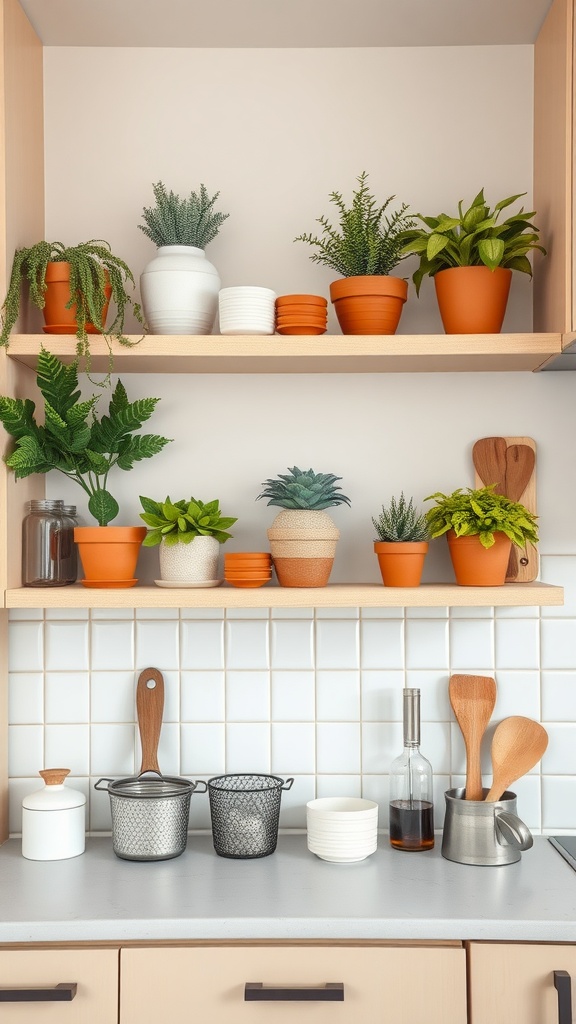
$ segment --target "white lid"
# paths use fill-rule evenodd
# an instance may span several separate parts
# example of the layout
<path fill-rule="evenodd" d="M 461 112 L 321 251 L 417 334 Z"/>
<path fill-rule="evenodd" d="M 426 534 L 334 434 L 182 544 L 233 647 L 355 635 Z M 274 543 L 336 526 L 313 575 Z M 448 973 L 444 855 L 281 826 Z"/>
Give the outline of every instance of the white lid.
<path fill-rule="evenodd" d="M 63 783 L 70 770 L 66 769 L 49 769 L 39 772 L 45 782 L 44 787 L 24 797 L 22 801 L 22 808 L 38 811 L 52 811 L 83 806 L 86 802 L 86 797 L 82 792 L 66 787 Z"/>

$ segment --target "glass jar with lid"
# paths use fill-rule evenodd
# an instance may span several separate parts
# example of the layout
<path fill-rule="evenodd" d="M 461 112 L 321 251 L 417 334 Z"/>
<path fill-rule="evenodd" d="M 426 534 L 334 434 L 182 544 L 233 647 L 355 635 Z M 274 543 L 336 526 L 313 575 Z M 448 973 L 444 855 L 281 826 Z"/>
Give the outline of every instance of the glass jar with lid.
<path fill-rule="evenodd" d="M 50 499 L 38 499 L 27 502 L 28 511 L 23 521 L 22 530 L 22 586 L 36 587 L 61 586 L 73 582 L 65 576 L 62 561 L 62 543 L 66 541 L 69 530 L 73 530 L 71 522 L 64 517 L 62 500 Z"/>

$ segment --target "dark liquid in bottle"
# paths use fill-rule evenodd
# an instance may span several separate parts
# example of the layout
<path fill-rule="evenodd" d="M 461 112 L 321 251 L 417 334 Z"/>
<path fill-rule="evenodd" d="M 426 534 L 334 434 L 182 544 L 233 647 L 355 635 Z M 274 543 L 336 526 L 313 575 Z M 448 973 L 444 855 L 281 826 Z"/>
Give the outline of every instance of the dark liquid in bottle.
<path fill-rule="evenodd" d="M 389 814 L 390 843 L 396 849 L 407 851 L 420 851 L 432 849 L 434 845 L 433 803 L 426 801 L 418 801 L 398 800 L 390 803 Z"/>

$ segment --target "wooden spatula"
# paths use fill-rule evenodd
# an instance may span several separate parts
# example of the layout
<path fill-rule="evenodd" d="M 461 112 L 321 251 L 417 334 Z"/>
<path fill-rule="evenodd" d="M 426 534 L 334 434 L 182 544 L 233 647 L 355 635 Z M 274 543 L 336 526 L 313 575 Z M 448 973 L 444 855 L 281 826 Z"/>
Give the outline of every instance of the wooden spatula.
<path fill-rule="evenodd" d="M 533 474 L 535 463 L 535 452 L 530 446 L 522 444 L 512 444 L 507 447 L 505 459 L 506 465 L 504 494 L 513 501 L 519 502 Z M 518 558 L 516 548 L 513 544 L 511 551 L 506 575 L 506 579 L 515 579 L 518 571 Z"/>
<path fill-rule="evenodd" d="M 504 490 L 506 471 L 506 441 L 504 437 L 487 437 L 479 440 L 474 444 L 472 453 L 474 466 L 480 478 L 485 486 L 495 485 L 495 493 L 505 494 Z"/>
<path fill-rule="evenodd" d="M 466 750 L 466 777 L 465 800 L 482 800 L 483 796 L 480 753 L 481 741 L 493 711 L 496 699 L 496 681 L 490 677 L 460 674 L 451 675 L 449 682 L 449 694 L 450 702 L 464 739 Z"/>
<path fill-rule="evenodd" d="M 512 783 L 527 773 L 542 757 L 547 747 L 548 737 L 546 730 L 540 723 L 522 716 L 510 716 L 499 723 L 494 733 L 492 742 L 493 783 L 486 797 L 486 801 L 497 801 Z"/>

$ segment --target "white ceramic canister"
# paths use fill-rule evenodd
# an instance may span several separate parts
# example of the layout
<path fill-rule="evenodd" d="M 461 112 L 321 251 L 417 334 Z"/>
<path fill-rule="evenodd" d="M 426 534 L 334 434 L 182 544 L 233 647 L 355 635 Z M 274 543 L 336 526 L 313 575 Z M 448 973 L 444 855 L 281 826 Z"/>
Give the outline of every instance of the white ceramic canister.
<path fill-rule="evenodd" d="M 22 804 L 22 854 L 26 859 L 44 861 L 66 859 L 78 856 L 85 851 L 85 795 L 64 785 L 64 780 L 69 773 L 69 769 L 49 769 L 39 772 L 45 783 L 44 787 L 24 797 Z"/>

